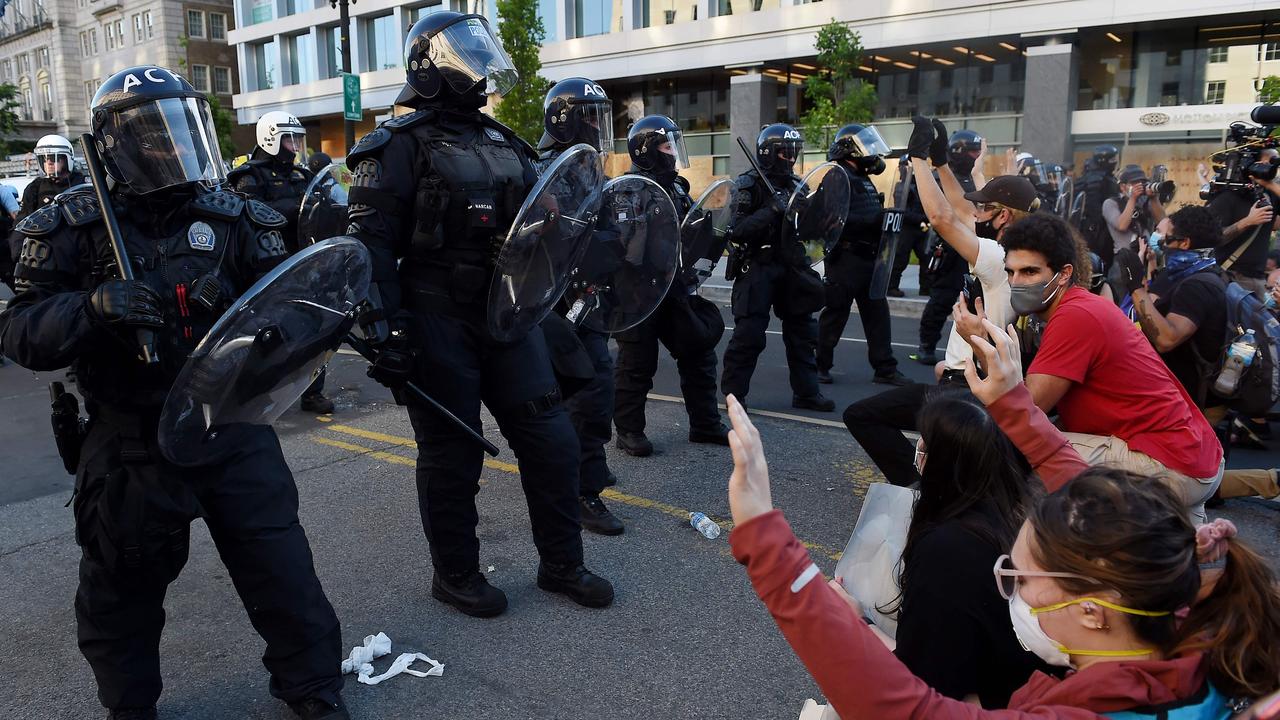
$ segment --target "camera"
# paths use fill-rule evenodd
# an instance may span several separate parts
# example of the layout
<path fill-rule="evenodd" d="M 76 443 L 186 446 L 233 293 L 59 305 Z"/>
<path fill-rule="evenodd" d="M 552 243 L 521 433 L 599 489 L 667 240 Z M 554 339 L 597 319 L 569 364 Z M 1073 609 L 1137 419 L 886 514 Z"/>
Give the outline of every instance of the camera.
<path fill-rule="evenodd" d="M 1280 106 L 1264 106 L 1255 107 L 1250 116 L 1256 125 L 1240 122 L 1232 123 L 1228 129 L 1228 141 L 1235 145 L 1216 154 L 1212 157 L 1215 176 L 1202 198 L 1207 200 L 1223 191 L 1245 191 L 1257 194 L 1261 191 L 1251 179 L 1275 180 L 1280 164 L 1261 160 L 1261 154 L 1267 149 L 1280 147 L 1280 137 L 1276 137 L 1276 131 L 1280 124 Z"/>

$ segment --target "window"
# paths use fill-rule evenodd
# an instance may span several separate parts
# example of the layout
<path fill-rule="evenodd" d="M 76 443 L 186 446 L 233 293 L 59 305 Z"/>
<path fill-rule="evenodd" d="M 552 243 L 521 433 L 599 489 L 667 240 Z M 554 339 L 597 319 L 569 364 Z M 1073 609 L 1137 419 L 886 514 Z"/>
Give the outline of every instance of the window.
<path fill-rule="evenodd" d="M 197 10 L 187 10 L 187 33 L 190 38 L 205 38 L 204 19 L 204 12 Z"/>
<path fill-rule="evenodd" d="M 50 62 L 49 47 L 41 47 L 36 50 L 36 65 L 37 69 L 46 68 L 50 66 Z"/>
<path fill-rule="evenodd" d="M 8 82 L 12 80 L 12 62 L 7 59 L 0 61 L 0 82 Z"/>
<path fill-rule="evenodd" d="M 1228 51 L 1228 47 L 1225 45 L 1218 45 L 1209 48 L 1208 53 L 1208 62 L 1212 64 L 1223 63 L 1227 61 Z"/>
<path fill-rule="evenodd" d="M 123 20 L 117 20 L 110 24 L 114 27 L 114 32 L 116 39 L 117 48 L 123 48 L 125 45 L 123 30 Z"/>
<path fill-rule="evenodd" d="M 88 41 L 88 37 L 87 32 L 81 30 L 80 35 L 81 49 L 82 56 L 86 56 L 86 57 L 90 55 Z"/>
<path fill-rule="evenodd" d="M 1280 42 L 1268 42 L 1263 44 L 1259 48 L 1259 61 L 1276 61 L 1280 60 Z"/>
<path fill-rule="evenodd" d="M 1159 106 L 1175 106 L 1179 104 L 1179 93 L 1180 83 L 1176 81 L 1162 83 L 1161 94 Z"/>
<path fill-rule="evenodd" d="M 145 35 L 147 39 L 151 39 L 153 37 L 154 29 L 151 11 L 148 10 L 143 13 L 143 18 L 145 29 Z"/>
<path fill-rule="evenodd" d="M 443 3 L 436 4 L 418 8 L 413 11 L 412 17 L 414 22 L 433 14 L 447 10 Z M 545 17 L 543 18 L 544 26 L 547 22 Z M 552 39 L 548 32 L 548 40 Z"/>
<path fill-rule="evenodd" d="M 1226 81 L 1214 81 L 1207 83 L 1205 93 L 1205 104 L 1223 104 L 1225 93 Z"/>
<path fill-rule="evenodd" d="M 217 13 L 209 12 L 208 19 L 209 38 L 212 40 L 226 40 L 227 15 L 224 13 Z"/>
<path fill-rule="evenodd" d="M 213 90 L 215 94 L 228 95 L 232 93 L 231 72 L 231 67 L 213 67 Z"/>
<path fill-rule="evenodd" d="M 573 0 L 573 12 L 575 37 L 584 37 L 609 33 L 612 7 L 612 3 L 605 0 Z"/>
<path fill-rule="evenodd" d="M 319 79 L 317 70 L 318 62 L 316 52 L 315 41 L 310 33 L 288 36 L 285 40 L 290 70 L 289 78 L 291 83 L 296 84 L 310 83 Z"/>
<path fill-rule="evenodd" d="M 103 30 L 106 48 L 109 51 L 114 50 L 116 46 L 115 35 L 114 37 L 113 23 L 108 22 L 103 25 Z"/>
<path fill-rule="evenodd" d="M 96 80 L 84 82 L 85 102 L 86 106 L 92 106 L 92 100 L 99 84 Z"/>
<path fill-rule="evenodd" d="M 366 69 L 372 71 L 400 67 L 402 60 L 400 56 L 402 37 L 395 25 L 393 15 L 385 15 L 380 17 L 372 18 L 365 22 L 365 37 L 367 50 L 366 59 Z"/>
<path fill-rule="evenodd" d="M 17 57 L 19 61 L 20 72 L 24 74 L 31 74 L 31 62 L 30 55 L 25 53 Z"/>
<path fill-rule="evenodd" d="M 256 90 L 264 90 L 276 87 L 277 77 L 277 47 L 275 41 L 270 41 L 251 46 L 256 70 Z"/>
<path fill-rule="evenodd" d="M 52 93 L 50 82 L 41 82 L 41 116 L 44 121 L 53 121 Z"/>
<path fill-rule="evenodd" d="M 272 20 L 275 16 L 275 0 L 252 0 L 252 6 L 250 16 L 249 25 Z"/>
<path fill-rule="evenodd" d="M 132 21 L 135 44 L 141 43 L 144 39 L 144 34 L 142 18 L 142 14 L 134 14 L 132 17 Z"/>
<path fill-rule="evenodd" d="M 88 31 L 89 37 L 90 54 L 95 56 L 98 52 L 98 36 L 97 29 L 93 28 Z"/>
<path fill-rule="evenodd" d="M 209 67 L 206 65 L 192 64 L 190 77 L 192 85 L 197 91 L 205 93 L 209 92 Z"/>

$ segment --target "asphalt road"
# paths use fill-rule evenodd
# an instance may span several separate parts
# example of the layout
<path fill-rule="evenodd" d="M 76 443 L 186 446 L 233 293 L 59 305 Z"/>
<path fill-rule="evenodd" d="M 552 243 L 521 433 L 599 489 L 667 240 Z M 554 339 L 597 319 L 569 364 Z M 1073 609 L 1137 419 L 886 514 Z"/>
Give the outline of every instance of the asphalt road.
<path fill-rule="evenodd" d="M 609 462 L 621 481 L 606 499 L 628 528 L 620 538 L 585 535 L 588 566 L 615 582 L 617 601 L 609 610 L 587 610 L 535 588 L 536 556 L 511 451 L 486 464 L 480 496 L 482 570 L 510 596 L 509 613 L 491 620 L 470 619 L 429 598 L 430 568 L 412 481 L 413 450 L 408 419 L 382 388 L 365 378 L 359 358 L 340 354 L 333 364 L 328 385 L 340 405 L 331 419 L 290 411 L 277 426 L 294 473 L 319 575 L 343 623 L 344 645 L 349 649 L 369 633 L 387 632 L 396 652 L 421 651 L 445 664 L 444 677 L 419 679 L 401 675 L 373 688 L 349 681 L 344 695 L 357 718 L 479 717 L 492 718 L 671 718 L 678 717 L 795 718 L 805 698 L 819 695 L 730 555 L 725 536 L 708 541 L 687 525 L 691 509 L 727 520 L 726 482 L 733 463 L 726 448 L 689 444 L 673 363 L 664 355 L 649 407 L 649 433 L 659 452 L 647 459 L 632 458 L 610 448 Z M 75 647 L 72 607 L 77 556 L 68 501 L 71 482 L 57 459 L 48 426 L 46 383 L 57 374 L 34 374 L 10 364 L 0 369 L 0 447 L 5 447 L 0 479 L 0 629 L 7 649 L 0 657 L 0 716 L 74 718 L 100 716 L 92 675 Z M 267 692 L 268 677 L 258 660 L 262 650 L 202 524 L 196 523 L 189 565 L 169 593 L 162 651 L 166 688 L 159 707 L 164 718 L 287 718 L 293 715 Z M 775 500 L 828 573 L 853 527 L 864 491 L 879 476 L 839 422 L 839 414 L 792 411 L 780 338 L 772 334 L 753 383 L 752 406 L 768 452 Z M 840 407 L 883 388 L 872 383 L 856 314 L 837 353 L 836 384 L 823 389 Z M 1280 558 L 1276 503 L 1236 499 L 1220 511 L 1274 560 Z M 918 321 L 894 318 L 894 335 L 902 370 L 918 381 L 930 381 L 932 370 L 907 361 Z M 1277 454 L 1237 451 L 1234 466 L 1274 466 Z M 502 446 L 495 424 L 486 416 L 487 435 Z"/>

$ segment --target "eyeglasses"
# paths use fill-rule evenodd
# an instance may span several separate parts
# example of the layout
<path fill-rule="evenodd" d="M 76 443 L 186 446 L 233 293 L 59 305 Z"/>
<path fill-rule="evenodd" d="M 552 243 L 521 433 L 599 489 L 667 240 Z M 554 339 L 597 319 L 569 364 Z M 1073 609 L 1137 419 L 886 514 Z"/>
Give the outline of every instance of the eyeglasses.
<path fill-rule="evenodd" d="M 926 451 L 923 439 L 921 438 L 916 441 L 914 458 L 913 459 L 914 466 L 917 468 L 921 468 L 927 456 L 927 451 Z"/>
<path fill-rule="evenodd" d="M 1005 209 L 1005 206 L 995 202 L 987 202 L 985 203 L 980 203 L 976 205 L 977 209 L 981 212 L 996 212 Z"/>
<path fill-rule="evenodd" d="M 1070 573 L 1039 571 L 1024 571 L 1013 568 L 1010 555 L 1004 554 L 998 558 L 993 568 L 993 572 L 998 590 L 1005 600 L 1011 599 L 1017 590 L 1017 577 L 1044 577 L 1077 579 L 1100 585 L 1101 582 L 1086 576 Z"/>

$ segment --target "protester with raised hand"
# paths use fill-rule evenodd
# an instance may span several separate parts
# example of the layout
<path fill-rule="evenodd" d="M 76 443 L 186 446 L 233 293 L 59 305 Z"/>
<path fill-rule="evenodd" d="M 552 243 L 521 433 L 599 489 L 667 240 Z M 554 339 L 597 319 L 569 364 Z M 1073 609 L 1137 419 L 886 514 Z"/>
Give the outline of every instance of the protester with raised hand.
<path fill-rule="evenodd" d="M 1224 529 L 1200 545 L 1179 499 L 1162 482 L 1114 468 L 1090 468 L 1032 509 L 1009 556 L 1000 558 L 993 577 L 1001 594 L 1009 598 L 1010 622 L 1021 641 L 1047 663 L 1076 670 L 1062 679 L 1038 672 L 1011 698 L 1009 710 L 988 710 L 945 697 L 907 670 L 835 590 L 822 581 L 821 573 L 772 501 L 763 446 L 743 407 L 729 397 L 730 442 L 736 466 L 729 482 L 729 499 L 735 527 L 729 540 L 736 559 L 747 567 L 751 582 L 790 644 L 841 717 L 847 720 L 949 720 L 961 718 L 1008 718 L 1080 720 L 1167 706 L 1197 706 L 1203 717 L 1222 717 L 1227 698 L 1264 696 L 1280 687 L 1280 596 L 1267 563 Z M 1200 557 L 1226 556 L 1223 574 L 1205 600 L 1195 602 L 1200 586 Z"/>

